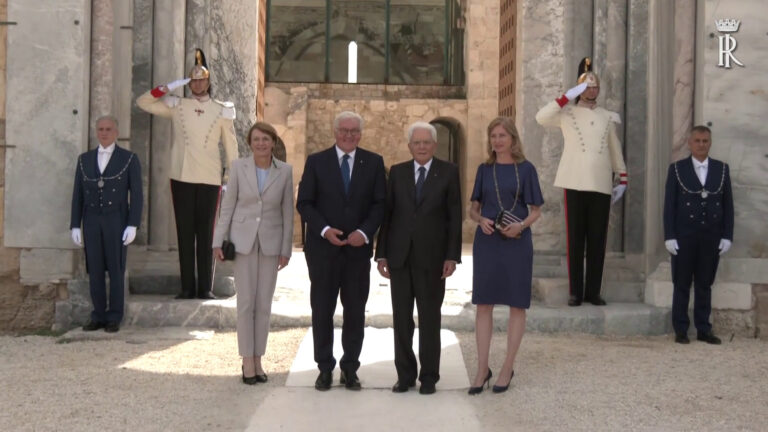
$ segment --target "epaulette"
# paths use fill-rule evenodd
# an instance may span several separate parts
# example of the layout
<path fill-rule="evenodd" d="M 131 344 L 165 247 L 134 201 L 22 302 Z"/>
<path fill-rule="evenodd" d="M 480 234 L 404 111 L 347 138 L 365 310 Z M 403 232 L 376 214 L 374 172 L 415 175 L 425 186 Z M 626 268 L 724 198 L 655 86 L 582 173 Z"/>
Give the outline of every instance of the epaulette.
<path fill-rule="evenodd" d="M 222 106 L 221 114 L 225 119 L 234 120 L 236 117 L 236 113 L 234 103 L 227 101 L 221 101 L 214 99 L 214 102 Z"/>

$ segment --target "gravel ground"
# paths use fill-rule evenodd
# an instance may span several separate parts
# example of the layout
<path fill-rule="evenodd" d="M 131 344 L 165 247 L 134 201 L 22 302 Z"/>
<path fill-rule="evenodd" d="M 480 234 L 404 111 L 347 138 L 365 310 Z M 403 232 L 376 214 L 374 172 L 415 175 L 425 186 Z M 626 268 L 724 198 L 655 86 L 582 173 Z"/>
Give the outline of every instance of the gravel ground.
<path fill-rule="evenodd" d="M 270 382 L 249 387 L 240 383 L 235 333 L 218 333 L 196 340 L 157 337 L 156 331 L 133 329 L 119 333 L 117 339 L 56 343 L 62 339 L 39 336 L 0 336 L 0 431 L 94 430 L 166 431 L 171 430 L 197 431 L 244 430 L 255 410 L 272 389 L 283 386 L 289 367 L 307 329 L 273 330 L 264 363 Z M 552 335 L 528 334 L 523 341 L 511 390 L 498 396 L 489 392 L 468 399 L 485 430 L 768 430 L 768 343 L 739 337 L 718 347 L 695 342 L 685 347 L 672 342 L 671 337 L 613 338 L 582 335 Z M 474 376 L 475 361 L 474 334 L 458 333 L 469 377 Z M 492 341 L 491 368 L 497 372 L 504 358 L 504 334 L 497 334 Z"/>

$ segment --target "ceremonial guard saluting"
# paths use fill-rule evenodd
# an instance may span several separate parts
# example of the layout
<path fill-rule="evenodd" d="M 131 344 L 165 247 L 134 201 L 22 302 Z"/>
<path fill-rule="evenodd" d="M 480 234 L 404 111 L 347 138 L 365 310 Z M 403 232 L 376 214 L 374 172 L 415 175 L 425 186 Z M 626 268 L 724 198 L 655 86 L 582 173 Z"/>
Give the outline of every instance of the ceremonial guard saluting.
<path fill-rule="evenodd" d="M 559 127 L 563 132 L 564 146 L 554 184 L 565 189 L 565 200 L 570 297 L 568 304 L 576 307 L 584 301 L 597 305 L 606 305 L 600 294 L 605 254 L 610 205 L 620 199 L 626 188 L 628 180 L 620 142 L 614 126 L 620 123 L 619 114 L 597 106 L 599 80 L 591 66 L 591 60 L 588 56 L 582 60 L 579 66 L 578 85 L 544 107 L 536 115 L 537 122 L 544 126 Z M 586 249 L 586 280 L 584 276 L 585 245 Z M 576 104 L 569 104 L 573 99 Z M 614 188 L 614 180 L 618 183 Z"/>
<path fill-rule="evenodd" d="M 694 324 L 697 330 L 697 339 L 712 344 L 720 344 L 720 339 L 714 336 L 709 319 L 711 311 L 711 287 L 714 282 L 720 255 L 728 251 L 732 245 L 734 225 L 734 208 L 728 164 L 708 157 L 711 141 L 711 130 L 705 126 L 695 126 L 687 142 L 692 156 L 671 164 L 668 170 L 664 206 L 664 230 L 665 246 L 671 255 L 672 277 L 674 283 L 672 317 L 677 343 L 690 343 L 687 335 L 689 324 L 688 310 L 691 282 L 694 286 Z"/>
<path fill-rule="evenodd" d="M 208 91 L 211 85 L 203 51 L 196 49 L 196 65 L 192 68 L 189 78 L 177 80 L 146 92 L 138 98 L 137 105 L 147 112 L 172 119 L 174 131 L 171 153 L 171 189 L 176 222 L 181 278 L 181 292 L 176 298 L 187 299 L 196 297 L 204 299 L 215 298 L 211 292 L 212 264 L 212 238 L 216 211 L 220 194 L 223 170 L 220 156 L 219 143 L 223 144 L 226 155 L 226 169 L 238 155 L 237 145 L 234 128 L 235 108 L 231 102 L 222 102 L 211 98 Z M 181 98 L 167 93 L 187 84 L 191 87 L 192 98 Z M 197 282 L 195 276 L 195 263 L 197 263 Z"/>
<path fill-rule="evenodd" d="M 104 328 L 108 332 L 117 332 L 124 313 L 124 278 L 127 247 L 135 238 L 137 229 L 140 223 L 143 203 L 140 163 L 136 154 L 117 146 L 118 122 L 114 117 L 104 116 L 97 120 L 96 125 L 99 147 L 84 153 L 78 157 L 75 173 L 70 224 L 72 239 L 79 246 L 85 243 L 86 266 L 89 277 L 90 292 L 93 308 L 88 322 L 83 328 L 86 332 Z M 107 300 L 105 272 L 109 272 L 110 286 L 109 295 Z"/>

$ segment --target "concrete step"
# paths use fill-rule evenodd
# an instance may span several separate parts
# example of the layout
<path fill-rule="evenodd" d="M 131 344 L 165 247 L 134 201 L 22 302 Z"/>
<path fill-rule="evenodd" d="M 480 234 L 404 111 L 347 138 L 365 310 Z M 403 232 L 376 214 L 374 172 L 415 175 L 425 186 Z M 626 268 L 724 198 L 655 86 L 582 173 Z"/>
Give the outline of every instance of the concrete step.
<path fill-rule="evenodd" d="M 569 283 L 567 278 L 547 277 L 538 277 L 534 276 L 532 287 L 532 298 L 549 306 L 566 305 L 569 295 Z M 643 302 L 645 289 L 645 281 L 629 281 L 603 280 L 601 296 L 608 302 Z"/>
<path fill-rule="evenodd" d="M 671 331 L 670 310 L 637 303 L 611 303 L 603 308 L 585 304 L 579 307 L 549 306 L 536 302 L 527 313 L 527 327 L 529 331 L 553 333 L 562 332 L 621 335 L 652 335 L 665 334 Z M 175 300 L 169 296 L 147 295 L 133 295 L 128 300 L 124 324 L 139 327 L 194 327 L 234 329 L 236 325 L 236 301 L 234 297 L 222 300 Z M 280 301 L 273 302 L 272 327 L 311 327 L 311 314 L 308 298 L 300 302 Z M 475 309 L 470 303 L 460 307 L 444 304 L 442 328 L 455 331 L 474 331 Z M 391 306 L 379 302 L 371 305 L 369 301 L 366 317 L 366 327 L 385 328 L 392 326 Z M 507 307 L 497 307 L 494 312 L 494 323 L 497 331 L 505 331 L 508 312 Z M 334 319 L 335 326 L 341 326 L 343 311 L 339 304 Z"/>
<path fill-rule="evenodd" d="M 134 271 L 129 278 L 129 291 L 131 294 L 144 295 L 175 295 L 180 292 L 181 282 L 179 273 L 173 274 L 153 272 Z M 223 297 L 232 297 L 235 293 L 235 287 L 233 275 L 223 272 L 219 272 L 218 268 L 214 278 L 213 291 L 216 296 Z"/>

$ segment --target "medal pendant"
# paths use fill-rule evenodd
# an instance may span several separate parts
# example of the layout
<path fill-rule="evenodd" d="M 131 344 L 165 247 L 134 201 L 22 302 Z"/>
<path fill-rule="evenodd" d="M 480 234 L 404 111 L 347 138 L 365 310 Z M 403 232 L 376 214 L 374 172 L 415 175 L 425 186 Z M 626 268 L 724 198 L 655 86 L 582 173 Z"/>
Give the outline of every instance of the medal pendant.
<path fill-rule="evenodd" d="M 701 193 L 701 197 L 705 199 L 707 198 L 708 194 L 708 192 L 706 191 L 702 191 Z"/>
<path fill-rule="evenodd" d="M 99 179 L 97 183 L 98 188 L 103 188 L 104 184 L 104 183 L 103 179 Z"/>

